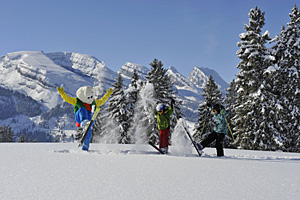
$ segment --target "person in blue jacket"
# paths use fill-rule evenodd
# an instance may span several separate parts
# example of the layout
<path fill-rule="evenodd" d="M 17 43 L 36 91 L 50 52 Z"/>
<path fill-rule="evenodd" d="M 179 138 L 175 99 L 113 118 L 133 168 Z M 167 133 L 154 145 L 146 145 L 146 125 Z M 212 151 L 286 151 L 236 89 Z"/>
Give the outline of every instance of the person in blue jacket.
<path fill-rule="evenodd" d="M 223 143 L 224 138 L 227 133 L 227 126 L 225 117 L 226 113 L 226 112 L 223 106 L 219 104 L 211 105 L 212 104 L 207 104 L 207 105 L 213 113 L 215 122 L 214 131 L 207 136 L 198 146 L 199 149 L 202 150 L 214 141 L 216 141 L 216 146 L 217 156 L 219 157 L 224 156 Z"/>

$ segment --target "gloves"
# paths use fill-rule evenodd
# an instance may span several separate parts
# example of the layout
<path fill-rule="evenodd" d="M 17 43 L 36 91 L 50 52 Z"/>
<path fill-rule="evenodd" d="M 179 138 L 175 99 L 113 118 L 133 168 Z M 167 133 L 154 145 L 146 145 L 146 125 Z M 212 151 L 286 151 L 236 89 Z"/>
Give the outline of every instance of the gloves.
<path fill-rule="evenodd" d="M 113 92 L 112 88 L 110 88 L 107 90 L 107 94 L 110 96 Z"/>
<path fill-rule="evenodd" d="M 83 120 L 81 123 L 80 127 L 82 127 L 84 131 L 86 130 L 89 125 L 90 121 L 86 119 L 87 120 Z"/>
<path fill-rule="evenodd" d="M 64 94 L 64 90 L 63 87 L 57 87 L 57 89 L 60 95 Z"/>

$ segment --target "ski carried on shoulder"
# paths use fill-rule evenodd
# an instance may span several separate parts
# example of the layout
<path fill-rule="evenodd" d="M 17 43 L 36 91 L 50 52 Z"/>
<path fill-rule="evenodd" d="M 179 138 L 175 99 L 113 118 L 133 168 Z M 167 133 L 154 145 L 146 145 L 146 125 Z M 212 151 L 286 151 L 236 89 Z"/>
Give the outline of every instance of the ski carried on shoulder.
<path fill-rule="evenodd" d="M 155 145 L 150 141 L 147 143 L 149 144 L 158 151 L 162 154 L 165 154 L 165 152 L 164 152 Z"/>
<path fill-rule="evenodd" d="M 90 121 L 88 126 L 86 130 L 84 132 L 81 139 L 80 138 L 80 142 L 78 146 L 78 147 L 82 146 L 83 143 L 89 130 L 90 130 L 92 126 L 94 121 L 97 117 L 100 111 L 100 107 L 97 107 L 92 117 L 91 121 Z"/>
<path fill-rule="evenodd" d="M 198 149 L 197 143 L 196 143 L 190 133 L 185 126 L 185 125 L 182 120 L 182 125 L 185 130 L 185 131 L 190 139 L 199 156 L 203 155 L 202 154 L 200 149 Z"/>

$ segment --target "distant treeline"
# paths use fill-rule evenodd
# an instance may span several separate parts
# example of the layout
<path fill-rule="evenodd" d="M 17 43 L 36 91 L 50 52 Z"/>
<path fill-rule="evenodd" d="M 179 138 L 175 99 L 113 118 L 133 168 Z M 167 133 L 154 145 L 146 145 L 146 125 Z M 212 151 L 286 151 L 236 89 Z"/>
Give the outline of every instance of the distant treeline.
<path fill-rule="evenodd" d="M 1 109 L 0 115 L 0 119 L 5 119 L 16 116 L 17 115 L 22 114 L 29 117 L 33 117 L 41 114 L 42 111 L 41 106 L 37 101 L 28 96 L 18 92 L 1 87 L 0 88 L 0 111 Z"/>

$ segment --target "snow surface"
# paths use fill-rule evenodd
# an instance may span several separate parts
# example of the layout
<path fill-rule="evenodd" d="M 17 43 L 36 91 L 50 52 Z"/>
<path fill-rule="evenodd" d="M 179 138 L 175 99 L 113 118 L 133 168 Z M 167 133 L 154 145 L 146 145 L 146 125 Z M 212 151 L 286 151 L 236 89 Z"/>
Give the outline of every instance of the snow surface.
<path fill-rule="evenodd" d="M 175 146 L 170 146 L 170 155 L 160 155 L 149 145 L 92 144 L 89 152 L 80 151 L 75 143 L 0 143 L 0 150 L 1 163 L 0 168 L 1 174 L 0 199 L 62 199 L 66 200 L 81 199 L 137 200 L 158 199 L 200 199 L 245 200 L 249 199 L 264 200 L 268 199 L 277 200 L 287 199 L 292 200 L 299 199 L 300 193 L 300 154 L 291 153 L 250 151 L 225 149 L 226 157 L 220 158 L 216 157 L 214 149 L 207 148 L 203 157 L 198 157 L 193 148 L 189 145 L 190 152 L 184 156 L 177 154 L 179 148 Z"/>

